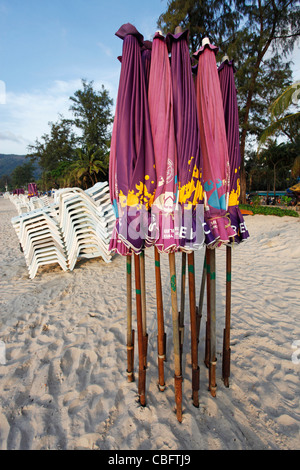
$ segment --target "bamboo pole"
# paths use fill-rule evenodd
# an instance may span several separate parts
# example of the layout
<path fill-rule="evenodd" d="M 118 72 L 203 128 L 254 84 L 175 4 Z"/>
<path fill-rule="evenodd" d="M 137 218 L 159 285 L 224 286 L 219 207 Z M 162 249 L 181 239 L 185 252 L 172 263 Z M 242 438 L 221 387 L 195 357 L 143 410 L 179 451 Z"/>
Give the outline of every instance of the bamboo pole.
<path fill-rule="evenodd" d="M 202 315 L 204 298 L 206 281 L 207 273 L 206 256 L 205 254 L 204 258 L 202 275 L 200 291 L 199 297 L 199 301 L 197 309 L 197 336 L 199 342 L 200 328 Z"/>
<path fill-rule="evenodd" d="M 223 341 L 223 351 L 222 374 L 223 379 L 225 387 L 229 387 L 230 365 L 230 358 L 231 354 L 230 343 L 230 338 L 231 304 L 231 274 L 232 252 L 232 247 L 227 245 L 226 248 L 226 302 L 225 321 L 225 325 Z"/>
<path fill-rule="evenodd" d="M 140 260 L 140 265 L 141 285 L 141 289 L 142 311 L 142 323 L 143 337 L 144 361 L 144 365 L 146 369 L 147 367 L 147 360 L 148 338 L 147 330 L 146 313 L 146 291 L 145 268 L 145 257 L 144 250 L 139 254 Z"/>
<path fill-rule="evenodd" d="M 142 308 L 141 289 L 140 266 L 140 259 L 139 255 L 134 255 L 135 271 L 136 300 L 137 322 L 138 344 L 139 366 L 138 389 L 139 400 L 141 405 L 144 406 L 146 405 L 145 391 L 146 381 L 146 372 L 144 356 L 143 331 Z"/>
<path fill-rule="evenodd" d="M 207 368 L 209 368 L 210 358 L 210 327 L 211 305 L 211 292 L 210 271 L 210 249 L 206 247 L 206 273 L 207 295 L 207 310 L 206 331 L 205 352 L 205 357 L 204 361 Z"/>
<path fill-rule="evenodd" d="M 216 395 L 216 359 L 217 361 L 216 354 L 216 250 L 212 248 L 210 255 L 210 272 L 211 294 L 211 303 L 210 326 L 210 344 L 209 383 L 209 389 L 213 397 L 217 396 Z"/>
<path fill-rule="evenodd" d="M 166 359 L 166 335 L 164 331 L 164 316 L 163 309 L 162 286 L 161 282 L 160 259 L 160 255 L 156 247 L 154 247 L 155 257 L 155 267 L 156 289 L 157 313 L 157 318 L 158 332 L 157 336 L 158 356 L 158 379 L 159 377 L 158 386 L 160 391 L 164 391 L 165 387 L 164 374 L 164 362 Z"/>
<path fill-rule="evenodd" d="M 128 381 L 130 382 L 134 381 L 134 331 L 132 328 L 132 256 L 127 254 L 126 259 L 126 269 L 127 291 L 127 373 Z"/>
<path fill-rule="evenodd" d="M 194 252 L 188 254 L 188 266 L 189 288 L 190 314 L 191 343 L 192 372 L 192 392 L 193 404 L 195 407 L 199 407 L 199 396 L 198 398 L 200 375 L 199 376 L 198 355 L 198 339 L 196 305 L 195 289 L 194 258 Z"/>
<path fill-rule="evenodd" d="M 180 348 L 179 321 L 178 316 L 177 294 L 176 283 L 176 274 L 175 257 L 175 253 L 170 253 L 169 256 L 170 278 L 171 286 L 172 317 L 173 331 L 174 357 L 175 393 L 176 413 L 178 421 L 181 422 L 182 420 L 182 375 L 181 371 Z"/>
<path fill-rule="evenodd" d="M 185 300 L 186 278 L 186 253 L 182 251 L 182 260 L 181 281 L 181 298 L 179 316 L 179 325 L 180 343 L 180 347 L 181 365 L 182 363 L 183 346 L 184 340 L 184 322 Z"/>

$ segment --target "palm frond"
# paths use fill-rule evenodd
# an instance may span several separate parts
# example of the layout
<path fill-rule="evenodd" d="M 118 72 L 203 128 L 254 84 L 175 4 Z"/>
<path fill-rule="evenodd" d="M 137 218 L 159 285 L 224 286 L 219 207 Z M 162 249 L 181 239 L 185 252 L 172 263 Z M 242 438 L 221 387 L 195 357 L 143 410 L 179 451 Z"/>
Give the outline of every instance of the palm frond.
<path fill-rule="evenodd" d="M 276 119 L 276 117 L 281 116 L 287 109 L 291 104 L 297 104 L 299 94 L 300 86 L 300 81 L 297 81 L 285 89 L 283 93 L 270 105 L 269 110 L 270 116 L 271 114 L 271 119 Z"/>
<path fill-rule="evenodd" d="M 283 125 L 293 122 L 295 120 L 300 118 L 300 112 L 290 114 L 283 117 L 275 121 L 267 127 L 261 136 L 259 142 L 258 149 L 258 153 L 260 150 L 262 145 L 266 144 L 267 139 L 274 135 L 275 133 L 276 132 L 281 130 Z"/>

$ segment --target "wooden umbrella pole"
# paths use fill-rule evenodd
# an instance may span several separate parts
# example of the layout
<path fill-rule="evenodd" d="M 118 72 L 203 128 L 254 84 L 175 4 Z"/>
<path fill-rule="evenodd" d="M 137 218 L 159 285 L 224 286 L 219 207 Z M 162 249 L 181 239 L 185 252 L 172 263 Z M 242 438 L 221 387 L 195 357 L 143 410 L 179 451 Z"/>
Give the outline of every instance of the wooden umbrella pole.
<path fill-rule="evenodd" d="M 158 386 L 160 391 L 164 391 L 165 387 L 164 374 L 164 362 L 166 359 L 166 336 L 164 330 L 164 316 L 163 309 L 162 286 L 161 282 L 160 259 L 160 255 L 156 247 L 154 247 L 155 257 L 155 267 L 156 289 L 157 313 L 158 336 L 157 334 L 158 356 L 158 375 L 159 379 Z"/>
<path fill-rule="evenodd" d="M 231 246 L 227 245 L 226 248 L 226 302 L 225 321 L 225 325 L 223 341 L 223 351 L 222 374 L 223 379 L 226 387 L 229 387 L 230 365 L 230 358 L 231 354 L 230 343 L 230 338 L 231 304 L 231 270 L 232 254 L 232 250 Z"/>
<path fill-rule="evenodd" d="M 200 291 L 199 297 L 199 301 L 197 309 L 197 336 L 199 342 L 200 328 L 202 315 L 204 298 L 206 281 L 207 272 L 206 261 L 206 256 L 205 254 L 204 258 L 202 275 Z"/>
<path fill-rule="evenodd" d="M 138 344 L 139 366 L 138 391 L 140 404 L 145 407 L 146 403 L 145 394 L 146 380 L 146 371 L 144 357 L 143 331 L 142 310 L 141 289 L 140 266 L 140 262 L 139 255 L 134 255 L 135 271 L 136 300 L 137 322 Z"/>
<path fill-rule="evenodd" d="M 144 249 L 140 254 L 140 262 L 141 284 L 141 288 L 142 310 L 142 316 L 143 338 L 143 343 L 144 353 L 145 367 L 147 367 L 147 360 L 148 338 L 147 330 L 146 313 L 146 290 L 145 269 L 145 258 Z"/>
<path fill-rule="evenodd" d="M 191 343 L 192 372 L 192 388 L 193 404 L 195 407 L 199 407 L 199 397 L 198 397 L 200 378 L 199 372 L 198 357 L 198 346 L 197 327 L 196 304 L 195 289 L 194 256 L 194 252 L 188 254 L 188 266 L 189 288 L 190 314 Z"/>
<path fill-rule="evenodd" d="M 130 382 L 134 381 L 134 331 L 132 328 L 132 268 L 132 256 L 127 254 L 126 259 L 126 264 L 127 296 L 127 371 L 128 381 Z"/>
<path fill-rule="evenodd" d="M 186 253 L 182 251 L 182 260 L 181 281 L 181 299 L 180 303 L 179 320 L 179 326 L 180 342 L 180 346 L 181 364 L 182 362 L 183 347 L 184 339 L 184 320 L 185 300 L 186 278 Z"/>
<path fill-rule="evenodd" d="M 174 356 L 175 380 L 175 394 L 176 412 L 178 421 L 181 422 L 182 420 L 182 375 L 181 371 L 180 348 L 179 323 L 178 314 L 177 296 L 176 279 L 175 253 L 170 253 L 169 257 L 170 277 L 171 287 L 172 318 L 173 330 Z"/>
<path fill-rule="evenodd" d="M 205 351 L 205 357 L 204 361 L 207 368 L 209 368 L 210 358 L 210 327 L 211 305 L 211 292 L 210 271 L 210 249 L 206 247 L 206 272 L 207 294 L 207 311 L 206 330 Z"/>
<path fill-rule="evenodd" d="M 216 252 L 214 248 L 210 254 L 210 272 L 211 294 L 211 303 L 210 326 L 210 347 L 209 380 L 209 389 L 213 397 L 217 396 L 216 395 L 216 333 Z"/>

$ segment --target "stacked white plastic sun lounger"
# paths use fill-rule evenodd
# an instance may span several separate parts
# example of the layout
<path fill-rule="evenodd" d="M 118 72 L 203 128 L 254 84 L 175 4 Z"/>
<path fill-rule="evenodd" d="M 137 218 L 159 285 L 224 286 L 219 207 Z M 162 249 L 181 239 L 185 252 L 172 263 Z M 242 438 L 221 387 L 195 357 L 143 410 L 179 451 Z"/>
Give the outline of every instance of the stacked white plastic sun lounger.
<path fill-rule="evenodd" d="M 28 269 L 30 278 L 34 278 L 39 266 L 56 263 L 60 265 L 63 270 L 73 270 L 78 258 L 89 258 L 100 257 L 106 262 L 110 262 L 112 256 L 108 249 L 115 218 L 109 197 L 109 187 L 107 181 L 96 185 L 85 192 L 79 188 L 67 188 L 59 191 L 55 198 L 54 204 L 30 211 L 13 218 L 12 223 L 18 236 L 22 250 L 24 254 Z"/>
<path fill-rule="evenodd" d="M 18 236 L 25 258 L 29 273 L 29 277 L 33 279 L 37 272 L 39 266 L 57 263 L 66 271 L 68 269 L 65 254 L 64 241 L 57 221 L 53 215 L 56 213 L 48 209 L 36 209 L 28 213 L 23 214 L 12 219 L 12 223 Z"/>
<path fill-rule="evenodd" d="M 73 188 L 60 192 L 59 198 L 60 226 L 64 236 L 68 264 L 71 271 L 74 267 L 78 258 L 89 258 L 101 256 L 107 262 L 111 261 L 111 256 L 108 250 L 111 232 L 106 219 L 106 215 L 101 204 L 97 205 L 95 200 L 88 194 L 78 188 Z"/>
<path fill-rule="evenodd" d="M 10 200 L 15 206 L 17 210 L 19 215 L 30 212 L 31 211 L 38 208 L 42 208 L 49 205 L 49 200 L 47 196 L 38 197 L 36 196 L 29 198 L 24 194 L 15 195 L 17 194 L 13 195 L 9 195 L 8 197 Z"/>

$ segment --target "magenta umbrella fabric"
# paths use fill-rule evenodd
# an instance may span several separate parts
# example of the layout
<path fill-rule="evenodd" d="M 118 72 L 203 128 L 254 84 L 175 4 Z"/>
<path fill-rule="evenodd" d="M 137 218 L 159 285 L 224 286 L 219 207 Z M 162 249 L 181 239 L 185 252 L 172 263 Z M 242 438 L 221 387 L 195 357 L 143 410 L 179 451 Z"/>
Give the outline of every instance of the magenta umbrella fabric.
<path fill-rule="evenodd" d="M 224 116 L 226 129 L 228 150 L 230 169 L 230 185 L 229 204 L 228 209 L 232 228 L 236 231 L 235 242 L 238 243 L 244 241 L 249 237 L 249 233 L 239 207 L 240 189 L 240 170 L 241 158 L 239 140 L 239 122 L 237 96 L 237 92 L 234 78 L 235 68 L 233 62 L 226 59 L 218 68 L 221 92 L 223 100 Z"/>
<path fill-rule="evenodd" d="M 109 166 L 109 176 L 110 198 L 113 205 L 116 218 L 116 223 L 113 229 L 112 236 L 110 241 L 109 250 L 119 254 L 125 256 L 132 254 L 132 250 L 122 242 L 118 235 L 118 207 L 119 201 L 118 194 L 118 190 L 116 178 L 116 145 L 117 115 L 118 117 L 117 108 L 117 103 L 116 108 L 112 133 Z"/>
<path fill-rule="evenodd" d="M 128 23 L 121 26 L 116 35 L 123 40 L 123 44 L 119 85 L 113 129 L 110 157 L 110 171 L 109 180 L 111 200 L 115 210 L 116 223 L 109 249 L 117 251 L 121 254 L 128 254 L 128 250 L 139 253 L 143 250 L 146 244 L 150 245 L 152 241 L 149 231 L 151 216 L 150 212 L 154 197 L 156 185 L 156 176 L 154 164 L 154 154 L 145 81 L 145 76 L 141 56 L 141 49 L 143 45 L 143 37 L 132 24 Z M 127 249 L 118 249 L 121 240 Z"/>
<path fill-rule="evenodd" d="M 165 37 L 158 32 L 154 36 L 152 44 L 151 64 L 149 80 L 148 97 L 149 109 L 153 142 L 155 159 L 155 165 L 157 182 L 154 201 L 152 207 L 152 216 L 156 224 L 156 239 L 155 244 L 159 252 L 164 252 L 169 253 L 178 249 L 179 245 L 178 233 L 179 229 L 178 206 L 177 167 L 177 154 L 174 125 L 172 85 L 170 64 Z"/>
<path fill-rule="evenodd" d="M 37 188 L 36 183 L 29 183 L 28 186 L 28 197 L 36 196 L 38 195 L 38 191 Z"/>
<path fill-rule="evenodd" d="M 198 69 L 196 83 L 197 106 L 199 119 L 200 139 L 201 152 L 203 157 L 203 178 L 204 200 L 204 212 L 205 220 L 213 236 L 214 242 L 209 246 L 213 247 L 228 243 L 234 239 L 235 233 L 231 226 L 228 214 L 229 183 L 230 179 L 229 162 L 225 124 L 222 98 L 215 55 L 218 50 L 216 46 L 210 44 L 206 44 L 199 49 L 194 55 L 198 60 Z"/>
<path fill-rule="evenodd" d="M 200 142 L 196 95 L 188 44 L 189 36 L 189 30 L 175 34 L 169 33 L 166 37 L 169 52 L 171 52 L 171 73 L 173 96 L 174 119 L 175 133 L 177 149 L 177 165 L 179 197 L 179 201 L 182 217 L 180 236 L 180 246 L 182 251 L 187 251 L 199 249 L 203 244 L 204 240 L 203 223 L 203 197 L 202 174 L 202 158 L 200 150 Z"/>
<path fill-rule="evenodd" d="M 148 90 L 149 78 L 151 61 L 152 43 L 151 41 L 147 40 L 143 42 L 143 46 L 141 50 L 142 58 L 142 62 L 144 70 L 145 78 L 146 89 L 148 93 Z"/>

